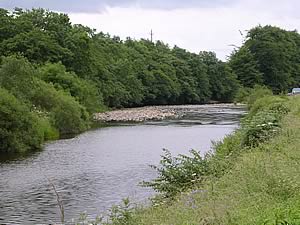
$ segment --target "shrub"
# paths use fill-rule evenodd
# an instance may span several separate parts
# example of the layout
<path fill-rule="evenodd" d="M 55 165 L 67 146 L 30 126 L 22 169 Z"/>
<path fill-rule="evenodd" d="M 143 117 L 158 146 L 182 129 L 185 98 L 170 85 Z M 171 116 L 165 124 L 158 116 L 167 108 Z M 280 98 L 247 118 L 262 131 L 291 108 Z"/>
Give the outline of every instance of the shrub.
<path fill-rule="evenodd" d="M 40 75 L 42 79 L 48 83 L 52 83 L 57 90 L 63 90 L 67 92 L 83 105 L 84 105 L 89 112 L 93 112 L 100 111 L 103 107 L 103 100 L 102 96 L 98 91 L 96 86 L 91 82 L 80 78 L 74 73 L 67 72 L 65 68 L 62 64 L 52 64 L 48 63 L 40 69 Z"/>
<path fill-rule="evenodd" d="M 42 116 L 44 117 L 39 117 L 38 119 L 40 130 L 44 131 L 43 132 L 44 140 L 46 141 L 51 140 L 55 140 L 59 138 L 59 132 L 51 123 L 49 118 Z"/>
<path fill-rule="evenodd" d="M 76 134 L 81 132 L 89 128 L 89 123 L 90 118 L 88 113 L 85 108 L 81 105 L 71 96 L 63 91 L 57 91 L 53 85 L 45 83 L 44 81 L 38 79 L 34 79 L 34 93 L 31 99 L 30 99 L 32 103 L 42 111 L 47 111 L 50 113 L 48 115 L 52 124 L 58 130 L 61 135 L 65 135 Z"/>
<path fill-rule="evenodd" d="M 259 99 L 265 96 L 272 96 L 273 94 L 271 90 L 264 86 L 255 85 L 247 99 L 247 103 L 250 109 L 254 103 Z"/>
<path fill-rule="evenodd" d="M 248 98 L 250 94 L 252 89 L 248 88 L 243 87 L 239 88 L 239 89 L 235 97 L 234 102 L 242 103 L 246 103 L 248 102 Z"/>
<path fill-rule="evenodd" d="M 258 111 L 269 110 L 273 111 L 278 113 L 278 115 L 285 114 L 288 112 L 289 112 L 289 108 L 287 104 L 287 99 L 283 97 L 275 96 L 265 96 L 255 101 L 251 106 L 250 111 L 248 117 L 247 115 L 248 118 L 256 114 Z"/>
<path fill-rule="evenodd" d="M 136 209 L 136 206 L 134 206 L 130 203 L 129 198 L 126 198 L 122 200 L 122 204 L 112 206 L 110 210 L 109 215 L 107 215 L 107 217 L 102 216 L 98 216 L 93 220 L 94 219 L 90 220 L 87 214 L 81 214 L 79 220 L 74 223 L 77 225 L 124 225 L 135 224 L 133 217 L 134 213 Z"/>
<path fill-rule="evenodd" d="M 242 144 L 246 146 L 257 146 L 260 142 L 264 142 L 274 136 L 279 131 L 280 127 L 280 122 L 283 115 L 287 114 L 290 110 L 287 100 L 285 97 L 274 96 L 266 96 L 256 100 L 252 105 L 249 113 L 242 121 L 242 131 L 243 133 Z"/>
<path fill-rule="evenodd" d="M 0 70 L 0 86 L 7 90 L 19 99 L 26 101 L 32 94 L 32 84 L 34 73 L 34 69 L 27 59 L 23 57 L 19 56 L 10 56 L 8 57 L 2 57 L 2 64 Z"/>
<path fill-rule="evenodd" d="M 160 162 L 160 166 L 150 166 L 158 172 L 158 177 L 153 180 L 149 182 L 143 182 L 142 185 L 144 186 L 153 188 L 156 191 L 164 195 L 162 197 L 171 198 L 177 194 L 191 187 L 195 183 L 201 181 L 208 172 L 207 160 L 206 160 L 200 156 L 200 153 L 194 150 L 190 151 L 191 156 L 180 155 L 174 158 L 168 150 L 164 149 L 164 153 Z"/>
<path fill-rule="evenodd" d="M 105 224 L 122 225 L 127 225 L 131 224 L 130 221 L 132 220 L 133 208 L 131 208 L 130 202 L 128 198 L 124 198 L 122 203 L 124 203 L 121 205 L 113 206 L 110 211 L 109 220 L 111 221 Z"/>
<path fill-rule="evenodd" d="M 39 125 L 37 116 L 36 116 L 30 111 L 28 107 L 18 100 L 11 94 L 6 90 L 0 87 L 0 144 L 0 151 L 9 152 L 9 151 L 20 152 L 24 152 L 33 149 L 39 149 L 44 139 L 44 135 L 43 131 Z"/>
<path fill-rule="evenodd" d="M 277 113 L 272 111 L 260 111 L 254 116 L 249 120 L 246 120 L 243 125 L 243 135 L 242 144 L 246 146 L 250 146 L 251 147 L 256 146 L 260 143 L 270 139 L 272 137 L 279 131 L 279 121 Z"/>
<path fill-rule="evenodd" d="M 53 122 L 55 126 L 59 131 L 61 135 L 66 135 L 75 134 L 79 133 L 88 129 L 90 124 L 89 119 L 89 115 L 84 107 L 82 106 L 70 96 L 64 95 L 59 95 L 59 104 L 52 109 L 51 112 L 51 117 Z"/>
<path fill-rule="evenodd" d="M 30 99 L 31 103 L 40 110 L 43 111 L 47 111 L 49 112 L 55 107 L 59 104 L 59 95 L 60 95 L 64 94 L 59 92 L 50 84 L 47 84 L 47 83 L 41 80 L 36 78 L 35 80 L 34 78 L 33 89 L 33 94 Z"/>

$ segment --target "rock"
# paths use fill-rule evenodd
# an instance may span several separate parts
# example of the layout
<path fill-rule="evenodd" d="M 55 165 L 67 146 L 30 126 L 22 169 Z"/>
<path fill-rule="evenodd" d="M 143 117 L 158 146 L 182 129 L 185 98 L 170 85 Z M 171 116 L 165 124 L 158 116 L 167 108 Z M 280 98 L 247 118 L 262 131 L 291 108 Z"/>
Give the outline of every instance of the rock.
<path fill-rule="evenodd" d="M 133 108 L 118 110 L 102 113 L 96 113 L 94 116 L 94 120 L 102 122 L 142 122 L 150 120 L 155 120 L 174 119 L 182 117 L 188 113 L 191 114 L 196 110 L 196 112 L 208 112 L 206 113 L 215 112 L 223 112 L 225 107 L 239 107 L 242 105 L 224 104 L 208 104 L 206 105 L 191 105 L 171 106 L 173 105 L 167 106 L 150 106 L 137 108 Z"/>
<path fill-rule="evenodd" d="M 154 107 L 145 107 L 128 109 L 111 111 L 112 112 L 98 113 L 94 115 L 94 119 L 97 121 L 108 122 L 114 122 L 112 121 L 119 122 L 141 122 L 149 120 L 162 120 L 168 118 L 174 118 L 178 117 L 178 116 L 175 110 L 171 109 L 160 108 L 156 106 L 152 106 Z"/>

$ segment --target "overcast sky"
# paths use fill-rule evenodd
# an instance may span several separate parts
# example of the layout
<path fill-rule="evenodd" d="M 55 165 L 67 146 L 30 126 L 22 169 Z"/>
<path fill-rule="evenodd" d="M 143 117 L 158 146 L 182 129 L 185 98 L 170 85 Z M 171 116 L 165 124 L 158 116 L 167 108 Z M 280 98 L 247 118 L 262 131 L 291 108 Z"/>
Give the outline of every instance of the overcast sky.
<path fill-rule="evenodd" d="M 233 49 L 232 45 L 240 46 L 243 39 L 239 31 L 245 34 L 247 30 L 259 24 L 264 25 L 269 24 L 282 27 L 289 30 L 300 29 L 300 0 L 83 0 L 0 0 L 0 7 L 11 9 L 15 7 L 27 8 L 40 7 L 56 11 L 68 13 L 73 23 L 80 23 L 112 35 L 117 35 L 124 39 L 128 36 L 136 39 L 143 38 L 150 38 L 150 30 L 153 29 L 155 40 L 161 40 L 173 46 L 175 44 L 181 47 L 197 53 L 202 50 L 211 51 L 215 51 L 220 59 L 225 60 Z"/>

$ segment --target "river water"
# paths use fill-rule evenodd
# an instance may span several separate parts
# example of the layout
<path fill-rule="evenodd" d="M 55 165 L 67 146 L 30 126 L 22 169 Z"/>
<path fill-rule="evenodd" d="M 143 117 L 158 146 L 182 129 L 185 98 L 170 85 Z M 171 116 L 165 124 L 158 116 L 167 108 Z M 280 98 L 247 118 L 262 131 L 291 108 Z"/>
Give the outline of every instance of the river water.
<path fill-rule="evenodd" d="M 146 201 L 149 196 L 153 195 L 153 191 L 138 185 L 142 180 L 150 180 L 156 176 L 155 172 L 148 165 L 153 164 L 158 164 L 163 148 L 169 149 L 173 155 L 188 154 L 190 149 L 196 149 L 203 154 L 211 148 L 211 140 L 218 141 L 238 127 L 239 120 L 244 112 L 244 108 L 229 106 L 180 106 L 176 107 L 185 115 L 179 119 L 133 124 L 112 124 L 108 127 L 95 129 L 84 133 L 72 139 L 55 141 L 45 145 L 43 151 L 35 153 L 25 157 L 0 157 L 0 224 L 37 224 L 58 222 L 60 217 L 56 197 L 50 183 L 54 184 L 63 202 L 67 221 L 78 218 L 81 213 L 86 213 L 93 217 L 106 212 L 113 204 L 120 204 L 123 198 L 129 197 L 132 202 L 142 203 Z"/>

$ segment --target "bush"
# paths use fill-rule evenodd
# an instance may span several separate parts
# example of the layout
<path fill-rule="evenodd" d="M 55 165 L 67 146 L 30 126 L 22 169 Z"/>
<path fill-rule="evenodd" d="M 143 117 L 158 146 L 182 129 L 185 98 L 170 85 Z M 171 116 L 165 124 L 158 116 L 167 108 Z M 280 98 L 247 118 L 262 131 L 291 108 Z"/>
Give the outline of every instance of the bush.
<path fill-rule="evenodd" d="M 65 135 L 76 134 L 81 132 L 89 128 L 90 118 L 88 113 L 85 108 L 77 102 L 74 98 L 63 91 L 57 91 L 53 85 L 45 83 L 44 81 L 38 79 L 34 79 L 34 93 L 31 99 L 31 102 L 42 111 L 50 112 L 48 114 L 52 125 L 58 130 L 61 135 Z"/>
<path fill-rule="evenodd" d="M 248 98 L 252 90 L 253 89 L 243 87 L 239 88 L 239 89 L 235 97 L 234 102 L 242 103 L 246 103 L 248 102 Z"/>
<path fill-rule="evenodd" d="M 265 96 L 255 101 L 251 106 L 250 111 L 247 117 L 249 118 L 250 117 L 256 114 L 257 112 L 262 111 L 266 111 L 270 110 L 279 114 L 277 115 L 287 114 L 285 113 L 289 112 L 289 108 L 287 104 L 287 99 L 283 97 L 275 96 Z"/>
<path fill-rule="evenodd" d="M 62 135 L 76 134 L 85 130 L 89 127 L 89 122 L 90 118 L 85 107 L 81 106 L 79 101 L 88 106 L 90 111 L 96 110 L 100 110 L 101 97 L 97 95 L 97 91 L 95 87 L 87 81 L 81 79 L 76 76 L 66 72 L 64 66 L 57 64 L 48 64 L 44 69 L 48 68 L 48 78 L 54 79 L 53 84 L 48 84 L 37 77 L 38 73 L 30 63 L 25 58 L 18 56 L 2 57 L 2 64 L 0 70 L 0 85 L 6 89 L 20 100 L 28 105 L 32 110 L 38 113 L 42 113 L 41 117 L 35 117 L 36 122 L 40 127 L 46 140 L 56 139 L 58 136 L 58 131 Z M 55 85 L 60 85 L 57 91 Z M 73 93 L 74 97 L 71 96 Z"/>
<path fill-rule="evenodd" d="M 89 115 L 85 108 L 82 106 L 70 96 L 64 95 L 59 95 L 59 103 L 51 112 L 51 117 L 55 126 L 59 131 L 61 135 L 70 135 L 79 133 L 88 129 L 90 124 Z"/>
<path fill-rule="evenodd" d="M 52 83 L 57 90 L 63 90 L 68 93 L 72 96 L 79 102 L 86 107 L 87 110 L 92 113 L 92 112 L 101 111 L 103 108 L 103 100 L 102 96 L 98 91 L 96 86 L 91 82 L 80 78 L 74 73 L 67 72 L 65 68 L 62 64 L 49 64 L 44 65 L 40 70 L 40 75 L 42 79 L 48 83 Z"/>
<path fill-rule="evenodd" d="M 254 116 L 243 124 L 243 134 L 242 144 L 246 146 L 254 147 L 267 140 L 268 140 L 276 134 L 278 133 L 280 125 L 279 126 L 279 121 L 278 116 L 276 112 L 268 111 L 261 111 Z"/>
<path fill-rule="evenodd" d="M 42 116 L 44 117 L 39 117 L 38 119 L 40 130 L 42 130 L 44 134 L 43 133 L 44 139 L 45 141 L 54 140 L 58 139 L 59 137 L 59 132 L 51 123 L 49 118 Z"/>
<path fill-rule="evenodd" d="M 32 94 L 32 84 L 34 73 L 34 69 L 27 59 L 23 57 L 18 56 L 11 56 L 9 57 L 2 57 L 2 64 L 0 70 L 0 86 L 7 90 L 19 99 L 22 99 L 22 101 L 26 101 Z"/>
<path fill-rule="evenodd" d="M 264 86 L 255 85 L 253 89 L 250 92 L 250 94 L 247 99 L 247 103 L 249 108 L 251 108 L 254 103 L 259 99 L 265 96 L 272 96 L 273 94 L 271 90 Z"/>
<path fill-rule="evenodd" d="M 288 103 L 286 98 L 277 96 L 271 96 L 266 96 L 258 99 L 251 105 L 251 109 L 249 113 L 242 121 L 242 133 L 243 131 L 242 144 L 245 146 L 256 146 L 260 143 L 268 140 L 275 135 L 279 131 L 280 127 L 280 122 L 283 115 L 287 114 L 290 110 Z"/>
<path fill-rule="evenodd" d="M 22 103 L 18 100 L 6 90 L 0 87 L 0 144 L 0 151 L 9 152 L 24 152 L 33 149 L 39 149 L 44 139 L 44 134 L 38 122 L 38 118 L 34 114 L 30 112 L 29 108 Z"/>
<path fill-rule="evenodd" d="M 51 84 L 47 84 L 47 83 L 41 80 L 36 78 L 35 80 L 34 78 L 33 91 L 34 89 L 33 94 L 30 99 L 30 101 L 37 109 L 45 112 L 49 112 L 55 107 L 59 104 L 59 95 L 63 94 L 64 93 L 59 93 Z"/>
<path fill-rule="evenodd" d="M 164 195 L 162 197 L 171 198 L 177 194 L 191 187 L 195 183 L 201 181 L 208 172 L 207 160 L 206 160 L 200 156 L 200 153 L 194 150 L 190 151 L 191 156 L 180 155 L 176 157 L 172 157 L 171 153 L 168 150 L 164 149 L 164 153 L 160 162 L 160 166 L 150 166 L 158 172 L 158 177 L 153 180 L 149 182 L 143 182 L 142 185 L 144 186 L 153 188 L 156 191 Z"/>

